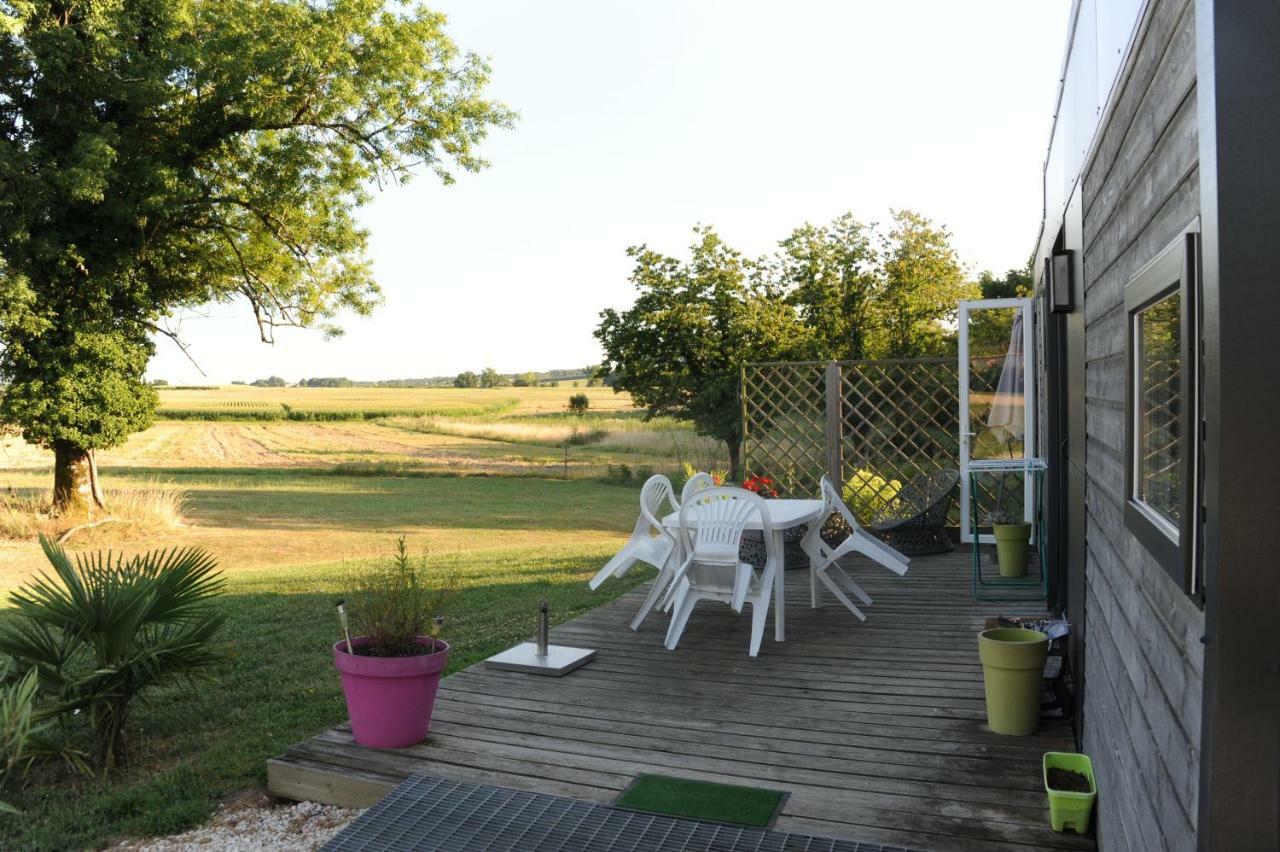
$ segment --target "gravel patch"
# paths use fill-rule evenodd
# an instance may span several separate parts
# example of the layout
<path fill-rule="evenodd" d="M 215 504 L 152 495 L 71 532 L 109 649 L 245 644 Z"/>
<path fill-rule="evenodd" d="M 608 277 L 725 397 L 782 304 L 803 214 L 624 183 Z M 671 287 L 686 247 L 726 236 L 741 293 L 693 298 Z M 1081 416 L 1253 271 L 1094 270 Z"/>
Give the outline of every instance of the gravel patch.
<path fill-rule="evenodd" d="M 131 841 L 111 847 L 118 852 L 222 852 L 294 852 L 298 850 L 317 850 L 363 811 L 306 802 L 275 806 L 267 795 L 258 792 L 224 804 L 208 823 L 190 831 L 168 837 Z"/>

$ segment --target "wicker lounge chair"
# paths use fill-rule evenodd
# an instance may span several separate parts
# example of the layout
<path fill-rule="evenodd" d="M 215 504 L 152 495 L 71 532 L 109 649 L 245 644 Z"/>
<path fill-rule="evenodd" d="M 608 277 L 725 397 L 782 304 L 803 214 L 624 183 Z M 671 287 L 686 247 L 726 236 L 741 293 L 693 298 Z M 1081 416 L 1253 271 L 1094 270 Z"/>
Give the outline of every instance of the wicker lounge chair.
<path fill-rule="evenodd" d="M 911 556 L 949 552 L 954 546 L 945 528 L 952 503 L 956 496 L 959 484 L 958 470 L 948 469 L 916 477 L 899 491 L 895 497 L 865 527 L 886 543 L 904 555 Z"/>

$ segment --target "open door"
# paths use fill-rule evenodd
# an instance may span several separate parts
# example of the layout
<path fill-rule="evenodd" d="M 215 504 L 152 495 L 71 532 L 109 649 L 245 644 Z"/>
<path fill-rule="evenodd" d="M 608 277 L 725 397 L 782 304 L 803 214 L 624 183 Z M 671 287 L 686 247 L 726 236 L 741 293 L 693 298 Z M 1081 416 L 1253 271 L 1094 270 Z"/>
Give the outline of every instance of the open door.
<path fill-rule="evenodd" d="M 960 500 L 960 529 L 962 542 L 972 541 L 974 508 L 969 486 L 969 463 L 979 459 L 1021 459 L 1035 456 L 1035 425 L 1033 311 L 1031 299 L 997 299 L 959 302 L 959 466 L 961 477 Z M 1029 475 L 1013 474 L 984 478 L 978 487 L 979 517 L 996 510 L 1022 516 L 1027 522 L 1034 522 L 1033 484 Z M 987 544 L 995 541 L 988 532 L 979 539 Z"/>

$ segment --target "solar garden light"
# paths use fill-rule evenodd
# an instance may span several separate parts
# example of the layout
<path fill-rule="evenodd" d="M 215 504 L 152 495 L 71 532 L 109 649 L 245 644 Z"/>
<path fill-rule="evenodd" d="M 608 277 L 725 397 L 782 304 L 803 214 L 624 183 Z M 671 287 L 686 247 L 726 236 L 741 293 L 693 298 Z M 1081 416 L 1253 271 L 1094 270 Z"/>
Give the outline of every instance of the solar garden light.
<path fill-rule="evenodd" d="M 347 653 L 354 654 L 353 647 L 349 631 L 348 615 L 345 609 L 345 600 L 339 600 L 336 605 L 339 620 L 345 636 Z"/>
<path fill-rule="evenodd" d="M 535 674 L 561 676 L 591 661 L 597 655 L 595 650 L 556 645 L 551 645 L 549 641 L 549 603 L 544 599 L 538 601 L 535 641 L 522 643 L 488 659 L 486 663 L 486 668 Z"/>

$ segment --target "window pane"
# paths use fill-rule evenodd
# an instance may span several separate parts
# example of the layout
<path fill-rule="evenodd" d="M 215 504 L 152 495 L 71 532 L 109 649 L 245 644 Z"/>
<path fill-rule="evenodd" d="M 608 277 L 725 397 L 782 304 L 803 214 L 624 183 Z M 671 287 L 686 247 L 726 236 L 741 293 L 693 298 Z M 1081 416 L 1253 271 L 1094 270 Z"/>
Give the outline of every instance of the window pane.
<path fill-rule="evenodd" d="M 1179 523 L 1181 510 L 1181 419 L 1183 408 L 1181 381 L 1181 296 L 1174 293 L 1140 312 L 1137 319 L 1140 350 L 1137 423 L 1138 444 L 1137 498 L 1176 527 Z"/>

